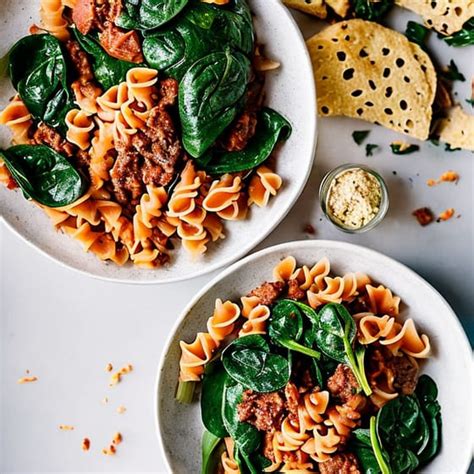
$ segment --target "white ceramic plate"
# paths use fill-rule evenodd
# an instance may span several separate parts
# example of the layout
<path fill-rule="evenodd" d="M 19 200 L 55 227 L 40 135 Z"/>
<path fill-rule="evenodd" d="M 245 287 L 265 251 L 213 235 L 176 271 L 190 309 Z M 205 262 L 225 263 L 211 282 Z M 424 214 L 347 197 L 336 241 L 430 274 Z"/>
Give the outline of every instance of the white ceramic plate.
<path fill-rule="evenodd" d="M 174 251 L 171 265 L 157 270 L 146 270 L 129 265 L 119 267 L 111 263 L 103 263 L 91 254 L 85 254 L 78 243 L 69 237 L 54 231 L 48 218 L 40 209 L 23 199 L 19 191 L 11 192 L 2 186 L 0 190 L 0 211 L 7 225 L 26 241 L 48 256 L 69 267 L 99 278 L 130 283 L 159 283 L 183 280 L 207 273 L 232 262 L 246 254 L 269 234 L 286 215 L 304 188 L 312 166 L 316 140 L 316 97 L 311 65 L 304 41 L 294 20 L 279 0 L 249 0 L 254 15 L 259 42 L 265 44 L 266 55 L 283 63 L 277 72 L 269 73 L 266 88 L 267 104 L 287 117 L 293 127 L 292 137 L 280 148 L 277 161 L 277 172 L 284 178 L 284 187 L 265 209 L 252 209 L 248 220 L 226 224 L 226 239 L 210 245 L 206 255 L 193 261 L 181 248 Z M 2 24 L 0 39 L 0 57 L 4 55 L 17 39 L 27 34 L 28 28 L 38 17 L 39 1 L 25 0 L 0 0 L 0 16 Z M 1 79 L 0 84 L 0 106 L 4 106 L 14 92 L 7 79 Z M 8 146 L 10 136 L 2 126 L 0 137 L 0 148 Z"/>
<path fill-rule="evenodd" d="M 236 263 L 224 271 L 193 298 L 179 319 L 164 351 L 158 372 L 156 386 L 155 417 L 158 436 L 169 470 L 175 474 L 197 472 L 201 457 L 200 442 L 203 429 L 201 421 L 199 402 L 189 405 L 178 404 L 174 398 L 178 375 L 180 354 L 179 340 L 193 340 L 198 331 L 205 331 L 207 318 L 211 315 L 216 298 L 237 300 L 264 281 L 271 279 L 273 266 L 284 257 L 292 254 L 299 263 L 312 264 L 324 256 L 329 258 L 333 270 L 339 274 L 350 271 L 361 271 L 366 273 L 374 280 L 392 289 L 402 300 L 401 317 L 412 317 L 421 331 L 430 337 L 434 354 L 423 367 L 422 371 L 432 376 L 438 384 L 443 421 L 443 442 L 440 454 L 422 471 L 433 473 L 466 473 L 471 457 L 474 428 L 471 423 L 473 412 L 473 386 L 470 347 L 457 317 L 442 296 L 428 283 L 407 267 L 377 252 L 347 243 L 332 241 L 302 241 L 279 245 L 260 251 Z"/>

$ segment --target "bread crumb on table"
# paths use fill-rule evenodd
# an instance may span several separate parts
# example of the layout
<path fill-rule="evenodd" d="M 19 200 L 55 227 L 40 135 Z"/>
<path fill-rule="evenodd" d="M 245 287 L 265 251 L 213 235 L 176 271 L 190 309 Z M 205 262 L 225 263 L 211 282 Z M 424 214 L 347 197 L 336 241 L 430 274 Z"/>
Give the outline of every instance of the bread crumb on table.
<path fill-rule="evenodd" d="M 89 451 L 91 442 L 90 443 L 90 439 L 86 437 L 82 441 L 81 447 L 83 451 Z"/>
<path fill-rule="evenodd" d="M 61 424 L 60 426 L 59 424 L 59 429 L 62 431 L 72 431 L 74 430 L 74 426 L 70 425 L 65 425 Z"/>
<path fill-rule="evenodd" d="M 127 365 L 123 367 L 118 371 L 113 374 L 112 375 L 110 381 L 109 386 L 114 386 L 121 382 L 122 376 L 129 373 L 133 370 L 133 366 L 131 364 L 127 364 Z"/>
<path fill-rule="evenodd" d="M 17 381 L 18 384 L 23 384 L 36 382 L 38 379 L 38 377 L 34 376 L 30 376 L 26 377 L 22 377 L 19 379 Z"/>

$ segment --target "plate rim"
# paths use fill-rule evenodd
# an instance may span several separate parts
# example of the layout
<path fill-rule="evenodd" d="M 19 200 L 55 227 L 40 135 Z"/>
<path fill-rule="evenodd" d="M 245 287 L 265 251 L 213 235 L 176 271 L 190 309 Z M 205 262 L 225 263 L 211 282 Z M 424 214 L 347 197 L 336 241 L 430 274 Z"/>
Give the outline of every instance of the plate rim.
<path fill-rule="evenodd" d="M 90 272 L 85 269 L 77 267 L 51 254 L 45 249 L 38 246 L 28 237 L 24 235 L 14 226 L 14 222 L 8 221 L 4 216 L 0 216 L 0 221 L 15 235 L 32 248 L 47 258 L 63 267 L 93 279 L 121 284 L 136 285 L 163 285 L 186 281 L 206 275 L 233 263 L 244 257 L 265 240 L 285 218 L 293 208 L 303 192 L 307 184 L 312 171 L 313 170 L 319 134 L 318 119 L 316 112 L 316 104 L 317 96 L 315 83 L 312 76 L 312 65 L 310 55 L 300 28 L 288 9 L 278 0 L 273 0 L 273 7 L 279 9 L 281 15 L 285 16 L 293 28 L 299 38 L 299 46 L 302 47 L 307 69 L 311 74 L 310 87 L 308 94 L 311 102 L 307 107 L 315 113 L 311 114 L 312 122 L 309 127 L 312 131 L 310 148 L 311 156 L 304 176 L 290 201 L 286 203 L 282 202 L 281 206 L 286 206 L 285 210 L 278 213 L 275 219 L 265 231 L 247 245 L 243 245 L 241 249 L 217 262 L 210 262 L 208 266 L 204 265 L 202 269 L 186 275 L 167 278 L 163 276 L 151 279 L 131 279 L 95 274 Z M 157 270 L 143 270 L 152 272 Z M 178 250 L 182 251 L 181 245 Z"/>
<path fill-rule="evenodd" d="M 217 283 L 237 270 L 260 257 L 283 251 L 290 255 L 292 250 L 306 247 L 323 248 L 328 247 L 360 252 L 381 260 L 380 266 L 387 262 L 409 275 L 435 294 L 446 309 L 446 315 L 451 321 L 452 326 L 460 335 L 459 352 L 472 366 L 472 359 L 473 353 L 466 333 L 457 315 L 442 294 L 429 282 L 409 267 L 395 259 L 377 251 L 364 246 L 343 241 L 326 239 L 322 240 L 297 240 L 274 245 L 252 253 L 223 270 L 194 295 L 179 315 L 169 333 L 160 356 L 155 377 L 153 400 L 154 425 L 160 451 L 166 467 L 171 473 L 172 470 L 169 457 L 165 449 L 160 426 L 161 415 L 160 402 L 160 379 L 165 367 L 166 360 L 178 328 L 184 321 L 189 313 L 199 300 Z M 471 426 L 467 445 L 471 447 L 464 463 L 464 472 L 467 472 L 472 460 L 472 448 L 474 444 L 474 425 Z M 474 395 L 474 375 L 471 370 L 468 381 L 471 391 Z"/>

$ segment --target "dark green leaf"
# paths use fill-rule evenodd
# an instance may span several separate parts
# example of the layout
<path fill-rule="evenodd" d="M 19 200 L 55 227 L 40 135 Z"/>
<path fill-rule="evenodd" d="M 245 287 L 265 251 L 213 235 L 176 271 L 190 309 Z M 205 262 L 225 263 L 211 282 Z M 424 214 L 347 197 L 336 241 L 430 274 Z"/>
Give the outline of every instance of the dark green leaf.
<path fill-rule="evenodd" d="M 77 29 L 73 29 L 74 33 L 82 49 L 84 49 L 89 55 L 92 62 L 92 66 L 95 78 L 105 91 L 114 86 L 124 81 L 129 70 L 137 66 L 137 64 L 120 60 L 109 56 L 96 40 L 91 36 L 82 35 Z"/>
<path fill-rule="evenodd" d="M 215 360 L 207 365 L 202 382 L 201 405 L 201 415 L 203 423 L 207 430 L 214 435 L 220 438 L 228 436 L 227 432 L 224 425 L 220 408 L 223 403 L 223 399 L 224 387 L 228 379 L 228 375 L 224 369 L 220 360 Z"/>
<path fill-rule="evenodd" d="M 87 188 L 87 182 L 68 160 L 47 146 L 41 145 L 19 145 L 0 152 L 7 167 L 27 198 L 31 198 L 48 207 L 61 207 L 71 204 L 84 194 Z"/>
<path fill-rule="evenodd" d="M 18 92 L 29 111 L 36 119 L 44 121 L 53 127 L 57 127 L 63 124 L 66 113 L 73 107 L 67 84 L 67 71 L 66 64 L 59 41 L 53 36 L 48 34 L 28 36 L 19 40 L 12 48 L 9 55 L 9 72 L 13 86 Z"/>
<path fill-rule="evenodd" d="M 261 112 L 258 118 L 256 133 L 244 150 L 235 152 L 218 152 L 213 150 L 196 160 L 199 166 L 211 174 L 220 174 L 246 171 L 255 168 L 267 160 L 273 151 L 278 141 L 288 139 L 292 131 L 290 123 L 278 113 L 273 110 L 265 107 Z"/>
<path fill-rule="evenodd" d="M 430 30 L 425 26 L 414 21 L 408 21 L 405 34 L 410 41 L 417 44 L 423 48 L 421 49 L 426 49 L 426 41 L 428 37 Z"/>
<path fill-rule="evenodd" d="M 123 0 L 123 11 L 115 23 L 122 28 L 129 29 L 148 30 L 157 28 L 169 22 L 181 12 L 190 0 Z"/>
<path fill-rule="evenodd" d="M 261 441 L 261 434 L 254 426 L 240 421 L 237 408 L 242 399 L 242 395 L 245 390 L 243 386 L 239 384 L 234 385 L 226 384 L 224 391 L 223 419 L 226 429 L 234 441 L 237 449 L 243 454 L 250 454 L 256 451 L 260 445 Z"/>
<path fill-rule="evenodd" d="M 406 473 L 413 472 L 417 468 L 419 463 L 418 459 L 414 453 L 409 449 L 397 445 L 391 450 L 390 455 L 390 461 L 392 469 L 396 473 Z"/>
<path fill-rule="evenodd" d="M 355 131 L 352 133 L 352 137 L 354 141 L 357 145 L 361 145 L 370 133 L 370 130 L 364 130 L 362 131 Z"/>
<path fill-rule="evenodd" d="M 407 147 L 403 147 L 403 150 L 401 145 L 397 143 L 391 143 L 390 145 L 392 152 L 393 153 L 397 155 L 404 155 L 413 153 L 419 151 L 420 147 L 418 145 L 412 144 L 411 144 Z"/>
<path fill-rule="evenodd" d="M 472 106 L 473 108 L 474 106 L 474 99 L 466 99 L 466 102 Z"/>
<path fill-rule="evenodd" d="M 220 459 L 220 455 L 224 449 L 217 449 L 221 443 L 222 440 L 206 430 L 205 430 L 203 434 L 202 443 L 202 463 L 201 474 L 214 474 L 217 470 L 219 465 Z"/>
<path fill-rule="evenodd" d="M 380 22 L 385 15 L 389 12 L 393 5 L 393 0 L 382 0 L 378 1 L 368 0 L 355 0 L 353 1 L 356 16 L 363 19 L 371 21 Z"/>
<path fill-rule="evenodd" d="M 191 156 L 196 157 L 202 156 L 233 120 L 242 106 L 250 74 L 250 62 L 242 53 L 226 51 L 213 53 L 199 60 L 188 70 L 179 86 L 179 110 L 182 127 L 182 138 L 185 149 Z"/>
<path fill-rule="evenodd" d="M 459 151 L 462 149 L 458 147 L 459 148 L 452 148 L 450 144 L 448 143 L 446 143 L 445 146 L 445 151 L 448 152 L 452 152 Z"/>
<path fill-rule="evenodd" d="M 474 18 L 472 18 L 463 25 L 463 29 L 457 32 L 450 36 L 443 36 L 444 41 L 451 46 L 457 47 L 461 47 L 470 45 L 474 45 Z"/>
<path fill-rule="evenodd" d="M 379 148 L 379 145 L 373 144 L 367 144 L 366 147 L 366 156 L 373 156 L 373 151 Z"/>
<path fill-rule="evenodd" d="M 465 77 L 464 76 L 459 70 L 454 60 L 451 60 L 449 65 L 445 68 L 440 71 L 441 76 L 448 80 L 453 81 L 457 80 L 461 81 L 465 81 Z"/>

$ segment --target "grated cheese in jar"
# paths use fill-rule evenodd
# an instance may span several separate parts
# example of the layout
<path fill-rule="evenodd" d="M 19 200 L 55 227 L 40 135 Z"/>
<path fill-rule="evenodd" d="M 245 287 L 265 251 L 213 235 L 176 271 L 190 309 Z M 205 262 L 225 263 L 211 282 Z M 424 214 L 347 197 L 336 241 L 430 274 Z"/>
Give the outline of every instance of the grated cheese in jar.
<path fill-rule="evenodd" d="M 347 228 L 354 229 L 359 229 L 365 226 L 376 217 L 379 212 L 382 198 L 382 190 L 379 181 L 370 173 L 360 168 L 355 168 L 344 171 L 336 176 L 333 180 L 330 186 L 327 201 L 327 210 L 331 215 L 335 219 Z"/>

